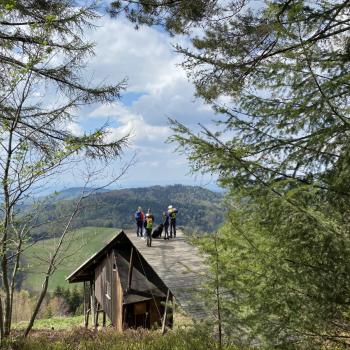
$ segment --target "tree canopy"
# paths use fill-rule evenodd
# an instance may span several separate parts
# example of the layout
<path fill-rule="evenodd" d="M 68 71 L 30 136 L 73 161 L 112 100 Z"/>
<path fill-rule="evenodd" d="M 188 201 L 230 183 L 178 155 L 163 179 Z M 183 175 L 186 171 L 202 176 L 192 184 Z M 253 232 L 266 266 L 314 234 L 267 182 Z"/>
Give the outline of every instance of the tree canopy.
<path fill-rule="evenodd" d="M 225 227 L 221 231 L 216 242 L 222 265 L 220 279 L 224 293 L 223 304 L 227 306 L 227 336 L 234 329 L 232 336 L 239 342 L 267 344 L 284 348 L 317 348 L 331 341 L 347 348 L 349 305 L 346 292 L 350 269 L 349 260 L 349 145 L 348 138 L 350 121 L 349 108 L 350 28 L 349 1 L 303 1 L 299 0 L 261 1 L 211 1 L 207 2 L 154 0 L 126 1 L 113 3 L 115 13 L 126 8 L 128 17 L 137 24 L 161 25 L 172 34 L 186 34 L 190 40 L 188 47 L 177 45 L 177 51 L 184 56 L 183 65 L 196 88 L 197 96 L 212 105 L 217 114 L 216 122 L 211 125 L 200 125 L 200 130 L 192 130 L 172 118 L 171 123 L 174 133 L 171 139 L 187 154 L 194 171 L 218 173 L 220 183 L 229 189 L 227 202 L 230 209 Z"/>
<path fill-rule="evenodd" d="M 108 131 L 106 124 L 88 133 L 76 133 L 73 128 L 78 108 L 88 104 L 114 101 L 125 86 L 125 80 L 111 85 L 91 84 L 85 69 L 86 58 L 93 54 L 93 45 L 85 40 L 83 34 L 85 29 L 93 26 L 93 21 L 99 17 L 92 2 L 78 5 L 75 1 L 44 0 L 40 1 L 2 0 L 0 4 L 0 178 L 1 185 L 0 192 L 0 271 L 4 293 L 0 302 L 0 341 L 10 333 L 13 296 L 16 285 L 16 276 L 20 268 L 20 258 L 24 244 L 35 224 L 35 212 L 24 216 L 18 214 L 19 205 L 28 197 L 36 186 L 41 186 L 51 175 L 63 170 L 62 166 L 76 160 L 78 154 L 86 158 L 109 160 L 120 156 L 123 149 L 127 144 L 128 134 L 119 139 L 107 140 Z M 49 258 L 50 262 L 43 286 L 43 292 L 38 301 L 27 331 L 30 330 L 46 291 L 49 277 L 55 267 L 56 252 Z M 61 241 L 69 227 L 69 222 L 61 227 Z"/>

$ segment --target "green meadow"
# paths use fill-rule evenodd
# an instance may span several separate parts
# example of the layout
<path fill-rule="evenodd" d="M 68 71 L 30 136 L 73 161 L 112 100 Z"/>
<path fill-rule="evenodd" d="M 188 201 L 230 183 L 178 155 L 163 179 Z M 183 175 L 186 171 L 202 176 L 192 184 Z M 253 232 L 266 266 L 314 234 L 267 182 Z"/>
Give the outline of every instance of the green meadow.
<path fill-rule="evenodd" d="M 85 227 L 70 232 L 62 245 L 58 260 L 59 262 L 53 275 L 51 276 L 49 284 L 49 291 L 53 291 L 58 286 L 66 287 L 70 285 L 64 280 L 67 276 L 114 237 L 120 230 L 113 228 Z M 23 255 L 24 275 L 24 279 L 21 287 L 26 290 L 35 291 L 40 290 L 47 267 L 47 261 L 53 253 L 59 242 L 59 237 L 55 238 L 39 241 L 33 245 L 26 248 Z"/>

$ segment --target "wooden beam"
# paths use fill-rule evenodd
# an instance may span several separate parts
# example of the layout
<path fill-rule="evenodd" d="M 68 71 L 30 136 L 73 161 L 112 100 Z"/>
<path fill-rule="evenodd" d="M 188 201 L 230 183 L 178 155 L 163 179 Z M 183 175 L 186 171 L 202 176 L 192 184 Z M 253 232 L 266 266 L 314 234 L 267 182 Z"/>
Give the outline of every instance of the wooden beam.
<path fill-rule="evenodd" d="M 106 313 L 107 312 L 103 311 L 103 327 L 106 327 Z"/>
<path fill-rule="evenodd" d="M 162 332 L 163 336 L 165 334 L 165 330 L 167 314 L 167 306 L 169 298 L 170 290 L 169 292 L 169 288 L 167 291 L 167 295 L 165 304 L 165 308 L 162 322 Z"/>
<path fill-rule="evenodd" d="M 88 328 L 88 323 L 91 310 L 90 308 L 87 310 L 85 324 L 85 328 Z"/>
<path fill-rule="evenodd" d="M 126 328 L 126 323 L 127 309 L 126 305 L 124 306 L 122 306 L 122 314 L 123 318 L 122 325 L 122 330 Z"/>
<path fill-rule="evenodd" d="M 87 309 L 86 290 L 86 284 L 84 280 L 83 285 L 83 301 L 84 305 L 83 303 L 84 311 L 84 325 L 86 329 L 88 326 L 88 320 Z"/>
<path fill-rule="evenodd" d="M 91 302 L 90 310 L 91 308 L 92 325 L 94 325 L 95 327 L 96 321 L 96 306 L 95 293 L 94 282 L 92 281 L 90 281 L 90 298 Z"/>
<path fill-rule="evenodd" d="M 129 290 L 131 289 L 132 277 L 132 273 L 134 262 L 134 248 L 132 247 L 131 249 L 129 265 L 128 278 L 127 290 Z"/>
<path fill-rule="evenodd" d="M 101 310 L 99 310 L 99 305 L 97 308 L 95 320 L 94 324 L 94 328 L 97 329 L 98 325 L 99 312 L 100 314 Z"/>

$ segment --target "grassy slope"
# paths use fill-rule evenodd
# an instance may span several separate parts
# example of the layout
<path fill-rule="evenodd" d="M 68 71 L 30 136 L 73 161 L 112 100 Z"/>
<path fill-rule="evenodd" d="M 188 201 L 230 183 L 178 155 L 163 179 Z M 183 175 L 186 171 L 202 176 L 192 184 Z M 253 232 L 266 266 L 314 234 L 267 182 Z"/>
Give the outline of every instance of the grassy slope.
<path fill-rule="evenodd" d="M 108 241 L 114 237 L 118 230 L 114 228 L 85 227 L 74 231 L 68 236 L 66 241 L 63 246 L 62 252 L 59 259 L 62 260 L 54 274 L 50 279 L 49 288 L 51 292 L 58 285 L 66 287 L 69 285 L 65 280 L 67 276 L 93 254 L 105 245 Z M 58 242 L 58 238 L 40 241 L 27 249 L 24 253 L 24 260 L 27 276 L 22 285 L 22 288 L 35 291 L 40 290 L 41 285 L 44 277 L 44 273 L 47 267 L 47 263 L 45 262 L 53 251 Z M 75 285 L 70 285 L 72 287 Z"/>
<path fill-rule="evenodd" d="M 34 323 L 33 330 L 70 330 L 74 327 L 84 327 L 84 318 L 83 314 L 78 316 L 66 317 L 55 317 L 47 319 L 37 319 Z M 14 330 L 21 330 L 25 329 L 28 323 L 27 321 L 21 322 L 13 325 Z"/>
<path fill-rule="evenodd" d="M 84 327 L 84 315 L 79 315 L 77 316 L 55 317 L 44 319 L 37 319 L 34 324 L 33 329 L 36 330 L 48 330 L 52 329 L 59 330 L 70 330 L 74 327 Z M 184 328 L 193 326 L 193 322 L 190 317 L 187 316 L 180 312 L 176 312 L 174 316 L 174 329 Z M 18 330 L 23 329 L 27 326 L 27 322 L 20 322 L 14 325 L 14 329 Z M 90 315 L 89 322 L 89 327 L 92 328 L 91 317 Z M 107 317 L 107 326 L 110 326 L 110 322 Z M 100 317 L 100 323 L 101 321 L 101 315 Z"/>

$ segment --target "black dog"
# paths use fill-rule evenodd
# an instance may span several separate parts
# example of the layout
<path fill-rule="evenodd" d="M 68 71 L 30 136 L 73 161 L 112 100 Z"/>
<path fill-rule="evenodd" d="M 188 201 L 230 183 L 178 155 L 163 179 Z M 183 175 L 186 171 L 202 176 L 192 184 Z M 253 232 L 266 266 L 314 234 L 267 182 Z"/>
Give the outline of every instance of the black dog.
<path fill-rule="evenodd" d="M 152 234 L 152 238 L 159 238 L 161 236 L 163 229 L 163 224 L 160 224 L 157 226 L 158 227 L 154 229 Z"/>

